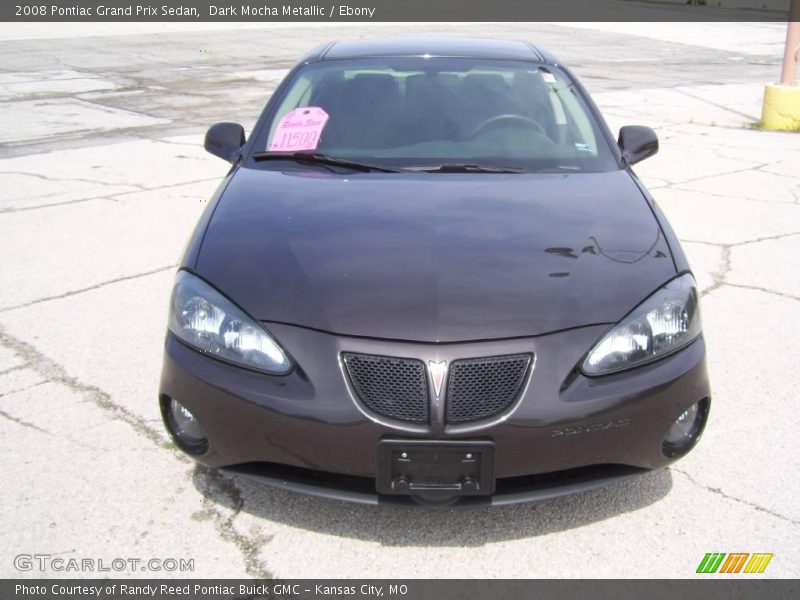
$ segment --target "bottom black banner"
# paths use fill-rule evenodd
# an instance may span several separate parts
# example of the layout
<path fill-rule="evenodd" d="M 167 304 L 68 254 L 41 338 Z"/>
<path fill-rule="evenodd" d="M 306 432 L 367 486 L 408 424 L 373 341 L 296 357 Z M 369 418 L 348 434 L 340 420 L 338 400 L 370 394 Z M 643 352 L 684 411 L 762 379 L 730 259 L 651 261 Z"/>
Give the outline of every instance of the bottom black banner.
<path fill-rule="evenodd" d="M 221 600 L 270 598 L 292 600 L 329 600 L 343 598 L 362 600 L 383 598 L 389 600 L 483 600 L 548 599 L 563 600 L 645 599 L 650 600 L 711 600 L 764 599 L 777 600 L 800 597 L 800 583 L 796 580 L 770 580 L 747 577 L 727 577 L 723 579 L 673 580 L 352 580 L 177 580 L 96 579 L 74 580 L 0 580 L 0 595 L 1 599 L 72 600 Z"/>

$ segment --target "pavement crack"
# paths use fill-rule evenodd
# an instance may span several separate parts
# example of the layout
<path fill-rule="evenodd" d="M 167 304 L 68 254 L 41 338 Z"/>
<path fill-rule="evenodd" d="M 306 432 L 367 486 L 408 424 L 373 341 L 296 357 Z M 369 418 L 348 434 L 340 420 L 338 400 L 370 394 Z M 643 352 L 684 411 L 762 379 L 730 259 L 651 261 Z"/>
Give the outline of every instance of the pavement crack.
<path fill-rule="evenodd" d="M 218 534 L 223 540 L 234 544 L 242 555 L 246 571 L 250 576 L 260 579 L 271 579 L 272 576 L 258 556 L 260 548 L 271 541 L 272 537 L 258 533 L 247 536 L 236 529 L 234 522 L 245 504 L 240 490 L 233 479 L 216 470 L 198 464 L 195 469 L 195 480 L 204 496 L 203 509 L 193 515 L 193 519 L 203 521 L 208 520 L 212 521 Z M 229 510 L 220 509 L 218 505 L 226 506 Z"/>
<path fill-rule="evenodd" d="M 69 375 L 62 365 L 46 356 L 30 344 L 6 333 L 4 329 L 0 328 L 0 346 L 10 349 L 25 359 L 29 364 L 29 368 L 46 378 L 50 382 L 61 384 L 80 395 L 90 400 L 100 408 L 109 413 L 118 420 L 127 423 L 137 433 L 145 437 L 158 446 L 167 449 L 171 449 L 173 445 L 164 439 L 160 432 L 153 428 L 142 418 L 134 414 L 126 408 L 114 402 L 109 393 L 96 386 L 84 383 L 75 377 Z"/>
<path fill-rule="evenodd" d="M 161 273 L 176 268 L 177 264 L 172 264 L 152 270 L 136 274 L 121 277 L 110 280 L 91 286 L 70 291 L 60 294 L 37 299 L 29 302 L 0 309 L 0 313 L 3 313 L 54 300 L 62 299 L 98 289 L 108 285 Z"/>
<path fill-rule="evenodd" d="M 729 245 L 720 245 L 721 251 L 721 260 L 722 266 L 718 269 L 711 273 L 712 283 L 709 287 L 702 291 L 700 295 L 705 296 L 718 289 L 726 283 L 725 279 L 729 273 L 732 267 L 731 260 L 732 247 Z"/>
<path fill-rule="evenodd" d="M 50 382 L 50 380 L 44 380 L 30 385 L 25 387 L 12 389 L 1 394 L 0 393 L 0 398 L 29 390 L 40 386 Z"/>
<path fill-rule="evenodd" d="M 791 180 L 796 181 L 800 180 L 797 175 L 791 175 L 784 173 L 772 171 L 767 170 L 767 168 L 781 162 L 782 161 L 775 161 L 762 165 L 754 170 L 756 170 L 766 174 L 778 177 L 787 178 Z"/>
<path fill-rule="evenodd" d="M 723 242 L 712 242 L 700 240 L 681 238 L 679 242 L 683 243 L 700 244 L 723 248 L 730 248 L 768 241 L 777 240 L 798 235 L 800 235 L 800 232 L 788 232 L 769 236 L 765 236 L 744 241 L 727 243 Z"/>
<path fill-rule="evenodd" d="M 36 425 L 23 420 L 13 416 L 5 412 L 0 410 L 0 417 L 4 418 L 13 422 L 19 425 L 39 432 L 48 435 L 52 435 L 52 433 L 48 431 L 43 429 Z"/>
<path fill-rule="evenodd" d="M 1 174 L 10 175 L 14 175 L 27 176 L 52 183 L 61 184 L 65 181 L 69 181 L 89 184 L 104 187 L 109 187 L 113 184 L 106 182 L 87 178 L 69 177 L 44 175 L 44 174 L 26 171 L 14 170 L 3 170 Z M 141 184 L 125 184 L 134 187 L 141 187 Z"/>
<path fill-rule="evenodd" d="M 798 235 L 800 235 L 800 232 L 790 232 L 788 233 L 778 234 L 770 236 L 766 236 L 732 244 L 730 246 L 740 246 L 758 243 L 762 242 L 767 241 L 777 240 Z"/>
<path fill-rule="evenodd" d="M 728 282 L 721 284 L 727 287 L 731 287 L 758 291 L 778 296 L 792 300 L 800 301 L 800 297 L 783 292 L 759 286 L 743 284 L 727 283 Z"/>
<path fill-rule="evenodd" d="M 687 472 L 674 467 L 669 467 L 670 470 L 680 474 L 687 478 L 691 483 L 700 488 L 711 493 L 718 495 L 724 498 L 747 506 L 756 510 L 796 525 L 800 525 L 800 521 L 794 519 L 759 505 L 753 502 L 727 494 L 721 489 L 706 485 L 699 482 Z"/>
<path fill-rule="evenodd" d="M 59 202 L 48 203 L 31 206 L 21 207 L 13 207 L 0 209 L 0 214 L 23 212 L 63 206 L 99 200 L 115 201 L 112 198 L 104 196 L 93 196 L 95 197 L 73 199 Z"/>
<path fill-rule="evenodd" d="M 718 242 L 712 242 L 700 240 L 682 238 L 679 240 L 681 244 L 697 244 L 710 246 L 714 247 L 718 247 L 731 246 L 731 244 L 722 243 Z"/>
<path fill-rule="evenodd" d="M 12 367 L 6 369 L 0 370 L 0 375 L 4 375 L 11 372 L 19 370 L 27 369 L 29 365 L 25 364 L 21 364 L 23 365 L 19 365 Z"/>
<path fill-rule="evenodd" d="M 719 198 L 726 200 L 733 198 L 750 202 L 766 203 L 770 205 L 781 204 L 791 204 L 793 203 L 780 200 L 772 200 L 764 198 L 757 198 L 749 196 L 734 194 L 722 194 L 706 191 L 698 192 L 700 191 L 694 189 L 681 187 L 684 182 L 680 182 L 659 188 L 651 188 L 654 189 L 669 189 L 677 191 Z M 698 180 L 690 180 L 694 182 Z"/>
<path fill-rule="evenodd" d="M 787 293 L 756 285 L 729 283 L 726 279 L 732 268 L 732 252 L 733 248 L 800 235 L 799 231 L 757 238 L 735 243 L 718 243 L 699 240 L 681 239 L 681 243 L 706 245 L 720 248 L 722 266 L 711 273 L 712 283 L 709 287 L 702 291 L 700 295 L 705 296 L 722 287 L 731 287 L 754 290 L 775 295 L 792 300 L 800 300 L 800 297 Z"/>
<path fill-rule="evenodd" d="M 108 201 L 118 203 L 122 200 L 125 200 L 125 196 L 140 194 L 144 192 L 151 192 L 155 193 L 160 191 L 192 184 L 219 181 L 219 178 L 203 178 L 200 179 L 152 188 L 147 188 L 128 183 L 122 185 L 135 188 L 135 189 L 120 191 L 115 193 L 102 195 L 95 195 L 88 197 L 77 198 L 70 200 L 39 204 L 31 206 L 1 208 L 0 213 L 1 214 L 31 211 L 64 206 L 81 203 L 100 200 Z M 40 198 L 37 197 L 33 198 L 27 198 L 28 200 Z"/>
<path fill-rule="evenodd" d="M 142 136 L 138 137 L 143 140 L 151 141 L 184 147 L 195 149 L 200 145 L 196 142 L 180 142 L 173 139 L 165 138 Z M 202 135 L 202 132 L 197 132 L 201 135 Z"/>
<path fill-rule="evenodd" d="M 686 96 L 705 103 L 714 107 L 745 118 L 749 120 L 755 120 L 759 117 L 736 110 L 724 105 L 691 93 L 679 87 L 675 87 L 674 90 L 675 91 Z"/>
<path fill-rule="evenodd" d="M 742 173 L 760 169 L 763 167 L 770 166 L 771 162 L 764 163 L 752 164 L 749 166 L 722 172 L 711 174 L 709 174 L 684 180 L 676 181 L 665 179 L 670 185 L 667 187 L 675 186 L 675 189 L 680 189 L 683 191 L 697 192 L 697 190 L 686 190 L 679 187 L 681 186 L 690 183 L 701 181 L 706 179 L 710 179 Z M 741 159 L 734 159 L 744 163 Z M 735 196 L 740 198 L 743 196 Z"/>

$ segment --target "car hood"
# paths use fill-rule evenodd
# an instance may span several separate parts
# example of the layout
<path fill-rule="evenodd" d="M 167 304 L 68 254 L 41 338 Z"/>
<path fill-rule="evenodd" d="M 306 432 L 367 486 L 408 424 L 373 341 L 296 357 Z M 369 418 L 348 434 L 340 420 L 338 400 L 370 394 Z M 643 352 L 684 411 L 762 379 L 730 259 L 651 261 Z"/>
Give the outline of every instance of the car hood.
<path fill-rule="evenodd" d="M 436 342 L 491 339 L 536 335 L 577 326 L 615 322 L 676 273 L 669 249 L 647 202 L 628 172 L 565 174 L 479 174 L 286 172 L 241 168 L 234 175 L 212 217 L 194 269 L 258 320 L 293 324 L 345 335 Z"/>

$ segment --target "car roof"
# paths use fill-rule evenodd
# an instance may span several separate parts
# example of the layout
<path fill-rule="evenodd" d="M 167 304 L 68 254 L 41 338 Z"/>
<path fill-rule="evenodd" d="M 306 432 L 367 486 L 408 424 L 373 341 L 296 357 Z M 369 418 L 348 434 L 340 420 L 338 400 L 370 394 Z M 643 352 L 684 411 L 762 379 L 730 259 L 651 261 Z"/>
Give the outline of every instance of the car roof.
<path fill-rule="evenodd" d="M 306 56 L 305 62 L 310 62 L 375 57 L 412 57 L 417 56 L 481 58 L 531 61 L 555 64 L 555 58 L 546 51 L 526 41 L 505 40 L 462 37 L 403 37 L 366 40 L 332 42 L 319 46 Z"/>

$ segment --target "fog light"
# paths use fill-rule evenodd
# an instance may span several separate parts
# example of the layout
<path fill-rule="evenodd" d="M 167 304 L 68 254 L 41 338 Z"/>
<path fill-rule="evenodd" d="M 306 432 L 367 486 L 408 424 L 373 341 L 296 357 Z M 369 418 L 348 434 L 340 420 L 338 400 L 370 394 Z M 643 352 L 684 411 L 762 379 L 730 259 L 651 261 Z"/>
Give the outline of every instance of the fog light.
<path fill-rule="evenodd" d="M 169 429 L 178 445 L 188 452 L 199 454 L 204 453 L 207 449 L 208 445 L 208 441 L 203 430 L 195 416 L 184 406 L 174 399 L 168 399 L 165 404 L 165 415 Z"/>
<path fill-rule="evenodd" d="M 663 452 L 666 456 L 673 457 L 679 456 L 689 451 L 697 441 L 704 428 L 707 418 L 710 401 L 706 398 L 696 403 L 681 413 L 668 430 L 663 441 Z"/>

